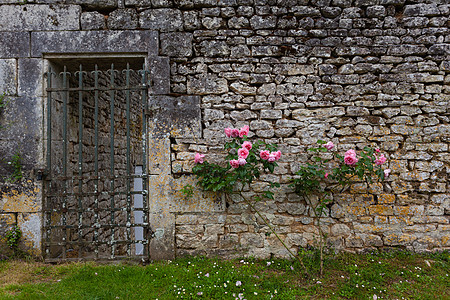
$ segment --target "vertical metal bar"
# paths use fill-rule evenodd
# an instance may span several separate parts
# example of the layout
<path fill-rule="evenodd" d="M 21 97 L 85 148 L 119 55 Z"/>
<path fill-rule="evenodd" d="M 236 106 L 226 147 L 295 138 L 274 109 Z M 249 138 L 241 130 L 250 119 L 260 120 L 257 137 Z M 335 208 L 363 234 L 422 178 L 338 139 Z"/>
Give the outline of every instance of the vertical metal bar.
<path fill-rule="evenodd" d="M 94 95 L 95 107 L 94 118 L 95 134 L 94 138 L 95 142 L 94 161 L 94 178 L 95 176 L 94 183 L 95 194 L 94 205 L 94 232 L 95 254 L 95 258 L 98 259 L 99 257 L 98 230 L 99 226 L 98 221 L 99 223 L 98 210 L 98 199 L 99 193 L 98 186 L 99 182 L 98 165 L 98 109 L 98 98 L 99 94 L 98 85 L 98 77 L 99 73 L 97 64 L 95 65 L 94 78 Z"/>
<path fill-rule="evenodd" d="M 131 237 L 131 187 L 130 183 L 131 177 L 130 147 L 130 70 L 129 65 L 127 62 L 126 77 L 126 94 L 125 92 L 126 100 L 126 166 L 127 174 L 126 181 L 127 179 L 126 187 L 127 201 L 126 205 L 127 219 L 126 228 L 127 250 L 127 255 L 131 257 L 131 241 L 130 243 Z"/>
<path fill-rule="evenodd" d="M 63 98 L 63 177 L 64 175 L 63 184 L 63 199 L 62 208 L 63 242 L 63 259 L 66 260 L 67 244 L 67 231 L 66 227 L 67 223 L 66 219 L 67 199 L 66 192 L 67 194 L 67 133 L 67 101 L 68 97 L 67 74 L 68 74 L 66 65 L 64 68 L 62 75 L 63 83 L 63 94 L 62 92 Z"/>
<path fill-rule="evenodd" d="M 81 258 L 82 232 L 82 211 L 83 207 L 82 202 L 82 188 L 83 182 L 82 178 L 83 172 L 83 159 L 82 155 L 83 141 L 83 94 L 82 88 L 83 86 L 83 73 L 82 66 L 80 63 L 79 76 L 79 85 L 78 100 L 79 126 L 79 130 L 78 137 L 79 135 L 78 148 L 78 174 L 79 178 L 78 183 L 78 190 L 79 194 L 78 199 L 78 247 L 79 245 L 78 252 L 78 258 Z"/>
<path fill-rule="evenodd" d="M 144 232 L 145 234 L 144 239 L 147 244 L 143 246 L 147 249 L 147 257 L 151 256 L 150 255 L 149 239 L 150 231 L 149 233 L 150 228 L 148 218 L 149 218 L 148 203 L 148 186 L 147 153 L 147 121 L 146 123 L 147 114 L 146 113 L 148 108 L 147 97 L 148 88 L 147 87 L 147 72 L 145 63 L 144 62 L 142 72 L 142 123 L 142 148 L 143 158 L 142 175 L 143 185 L 142 189 L 143 205 L 143 225 L 145 229 Z"/>
<path fill-rule="evenodd" d="M 115 187 L 114 186 L 115 182 L 114 175 L 114 98 L 115 94 L 114 87 L 114 65 L 112 63 L 110 73 L 110 88 L 111 86 L 110 95 L 110 138 L 111 136 L 110 145 L 110 168 L 111 182 L 110 180 L 111 188 L 111 226 L 111 258 L 114 259 L 115 255 L 115 242 L 114 238 L 115 230 L 114 224 L 115 220 L 115 216 L 114 191 Z"/>
<path fill-rule="evenodd" d="M 47 154 L 46 158 L 47 162 L 47 173 L 49 180 L 51 175 L 51 117 L 52 109 L 51 111 L 52 100 L 52 96 L 51 91 L 47 91 Z M 51 217 L 52 213 L 50 207 L 51 207 L 49 203 L 51 198 L 49 194 L 51 189 L 51 181 L 44 180 L 46 181 L 45 202 L 46 210 L 50 210 L 47 212 L 46 219 L 46 242 L 45 253 L 48 258 L 50 255 L 50 251 L 49 247 L 51 232 L 51 227 L 52 222 Z M 47 74 L 47 87 L 50 88 L 52 87 L 52 75 L 53 73 L 51 67 L 49 66 Z"/>

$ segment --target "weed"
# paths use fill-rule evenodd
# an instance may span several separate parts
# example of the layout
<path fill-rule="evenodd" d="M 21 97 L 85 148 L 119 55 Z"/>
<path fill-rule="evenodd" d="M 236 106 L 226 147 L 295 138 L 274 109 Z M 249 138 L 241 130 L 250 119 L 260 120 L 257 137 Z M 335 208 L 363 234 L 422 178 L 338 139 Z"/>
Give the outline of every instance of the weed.
<path fill-rule="evenodd" d="M 188 184 L 184 186 L 181 190 L 181 191 L 183 194 L 186 200 L 191 199 L 193 196 L 194 191 L 194 187 L 192 185 Z"/>
<path fill-rule="evenodd" d="M 10 230 L 6 232 L 5 236 L 7 245 L 12 249 L 12 250 L 17 251 L 19 241 L 22 235 L 22 233 L 19 227 L 16 225 Z"/>
<path fill-rule="evenodd" d="M 11 182 L 9 183 L 14 183 L 19 181 L 23 178 L 22 169 L 22 158 L 19 152 L 16 152 L 18 153 L 14 154 L 10 161 L 9 160 L 8 165 L 11 165 L 13 169 L 12 174 L 8 177 L 7 181 Z"/>

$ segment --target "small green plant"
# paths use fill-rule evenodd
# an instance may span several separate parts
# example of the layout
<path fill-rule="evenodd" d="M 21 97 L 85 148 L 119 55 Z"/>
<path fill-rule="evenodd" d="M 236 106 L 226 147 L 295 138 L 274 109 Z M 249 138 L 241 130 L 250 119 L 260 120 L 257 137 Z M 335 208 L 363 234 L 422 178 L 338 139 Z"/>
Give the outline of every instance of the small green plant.
<path fill-rule="evenodd" d="M 9 176 L 7 181 L 11 182 L 9 183 L 14 183 L 21 180 L 23 178 L 22 167 L 22 158 L 19 152 L 15 153 L 17 154 L 14 154 L 10 161 L 8 163 L 13 169 L 12 174 Z"/>
<path fill-rule="evenodd" d="M 3 93 L 4 94 L 0 94 L 0 110 L 3 109 L 7 106 L 7 101 L 5 99 L 5 94 Z"/>
<path fill-rule="evenodd" d="M 181 190 L 181 191 L 185 197 L 185 199 L 191 199 L 193 196 L 194 191 L 194 187 L 192 185 L 188 184 L 184 186 Z"/>
<path fill-rule="evenodd" d="M 20 239 L 22 235 L 22 232 L 18 226 L 16 224 L 11 230 L 7 231 L 5 236 L 7 245 L 13 250 L 16 252 L 18 250 L 18 246 Z"/>

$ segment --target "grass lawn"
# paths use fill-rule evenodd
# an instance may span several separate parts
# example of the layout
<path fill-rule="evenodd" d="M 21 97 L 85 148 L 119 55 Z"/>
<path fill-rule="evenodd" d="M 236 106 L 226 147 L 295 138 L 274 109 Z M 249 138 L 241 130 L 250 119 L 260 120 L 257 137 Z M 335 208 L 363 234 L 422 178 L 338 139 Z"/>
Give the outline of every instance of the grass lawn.
<path fill-rule="evenodd" d="M 251 259 L 233 260 L 211 259 L 200 257 L 191 257 L 168 261 L 157 262 L 144 266 L 127 263 L 104 265 L 92 263 L 72 263 L 53 265 L 29 261 L 0 261 L 0 299 L 237 299 L 405 299 L 450 299 L 450 253 L 422 254 L 412 254 L 405 252 L 387 252 L 360 255 L 344 253 L 328 258 L 325 262 L 325 271 L 322 277 L 318 276 L 314 265 L 310 265 L 312 275 L 308 279 L 303 276 L 297 263 L 286 260 L 257 260 Z"/>

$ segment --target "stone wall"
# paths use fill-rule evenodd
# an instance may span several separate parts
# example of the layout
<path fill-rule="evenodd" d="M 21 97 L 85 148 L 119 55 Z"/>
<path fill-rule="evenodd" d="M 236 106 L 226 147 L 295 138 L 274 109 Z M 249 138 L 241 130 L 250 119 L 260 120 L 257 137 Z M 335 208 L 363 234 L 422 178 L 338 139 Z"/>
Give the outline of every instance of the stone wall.
<path fill-rule="evenodd" d="M 249 125 L 253 137 L 278 143 L 283 154 L 280 165 L 273 176 L 265 176 L 247 192 L 252 193 L 264 189 L 267 180 L 280 182 L 282 187 L 274 200 L 258 204 L 294 251 L 314 242 L 317 232 L 308 206 L 295 196 L 287 185 L 290 177 L 308 156 L 306 151 L 318 138 L 333 141 L 340 151 L 370 145 L 379 147 L 388 158 L 392 174 L 383 184 L 371 186 L 356 184 L 348 194 L 336 195 L 325 220 L 330 246 L 353 251 L 376 247 L 398 247 L 419 251 L 450 248 L 450 216 L 449 150 L 450 138 L 450 47 L 449 26 L 450 6 L 446 0 L 173 0 L 106 0 L 102 1 L 54 0 L 30 1 L 25 5 L 18 5 L 12 0 L 0 0 L 0 36 L 4 42 L 0 46 L 0 70 L 5 70 L 1 86 L 18 101 L 27 101 L 34 108 L 21 113 L 32 124 L 40 124 L 40 69 L 45 53 L 108 53 L 147 52 L 152 81 L 149 104 L 152 122 L 149 126 L 150 148 L 150 218 L 155 237 L 152 242 L 152 257 L 160 258 L 184 254 L 252 255 L 262 257 L 287 255 L 272 236 L 265 236 L 267 229 L 249 208 L 237 199 L 229 201 L 196 191 L 196 198 L 188 203 L 179 192 L 180 187 L 193 180 L 189 175 L 194 153 L 198 151 L 217 159 L 222 153 L 223 127 Z M 19 123 L 13 130 L 25 139 L 40 140 L 39 126 L 32 132 Z M 40 145 L 27 152 L 31 162 L 42 153 Z M 3 145 L 12 145 L 14 139 L 2 136 Z M 0 207 L 3 215 L 12 212 Z M 23 74 L 28 69 L 36 71 Z"/>

